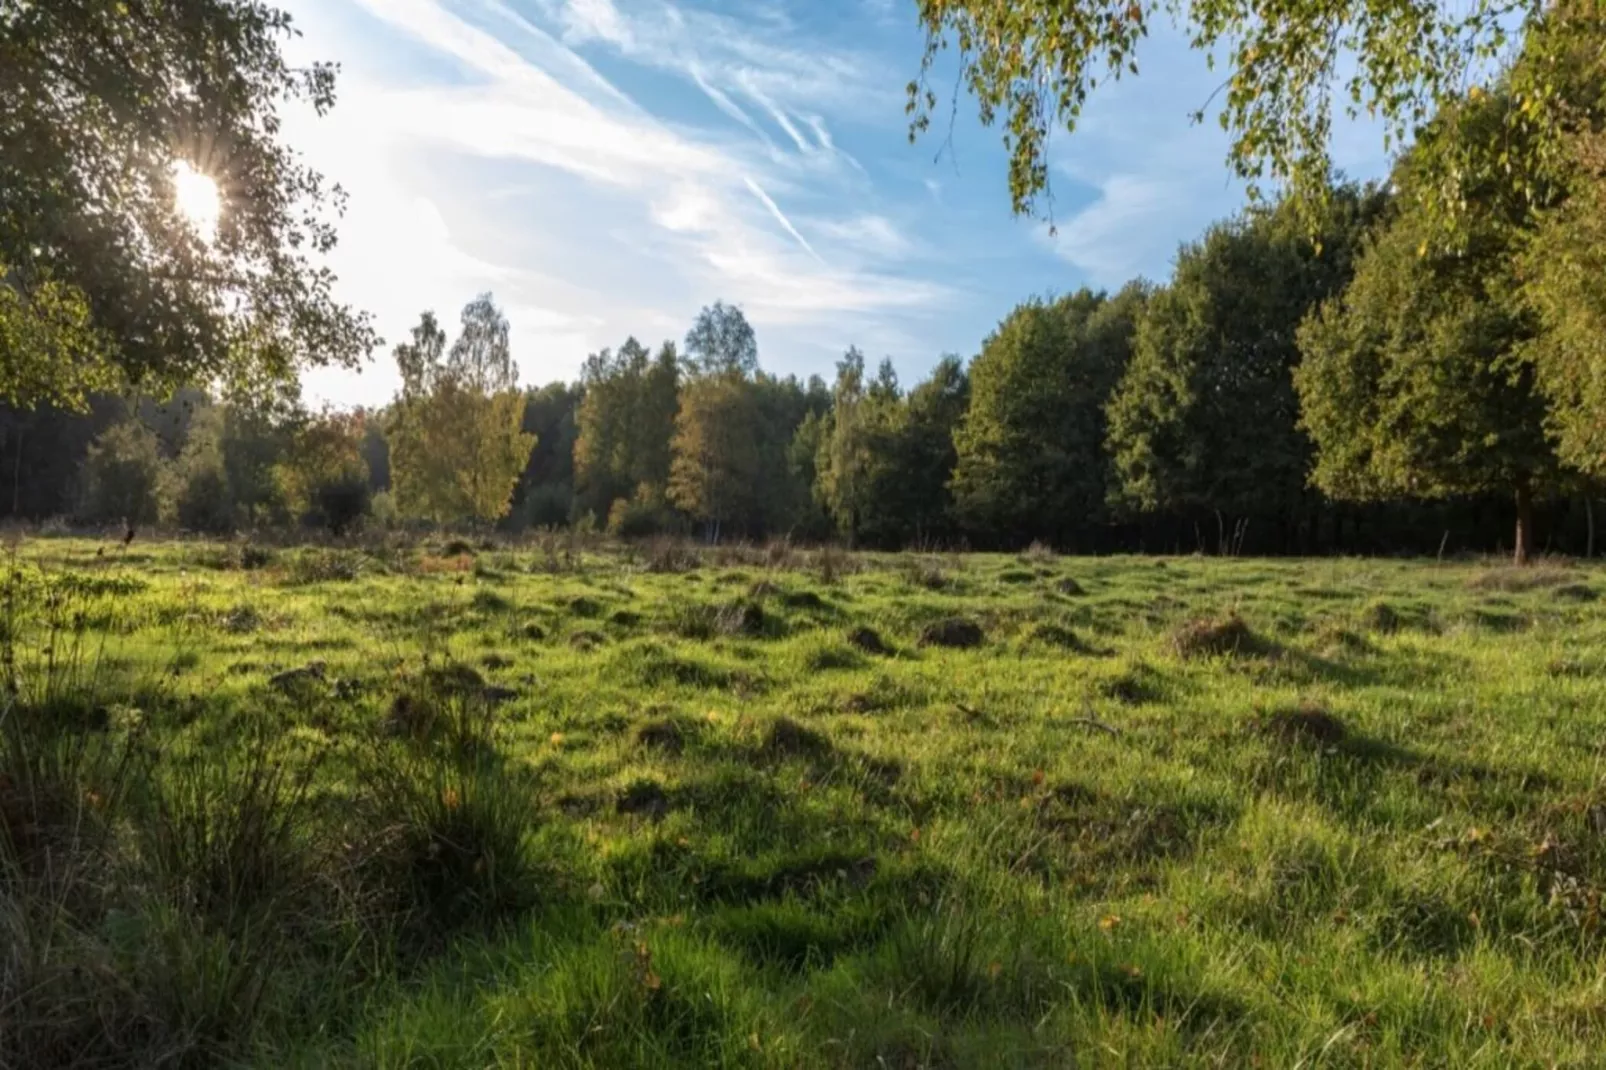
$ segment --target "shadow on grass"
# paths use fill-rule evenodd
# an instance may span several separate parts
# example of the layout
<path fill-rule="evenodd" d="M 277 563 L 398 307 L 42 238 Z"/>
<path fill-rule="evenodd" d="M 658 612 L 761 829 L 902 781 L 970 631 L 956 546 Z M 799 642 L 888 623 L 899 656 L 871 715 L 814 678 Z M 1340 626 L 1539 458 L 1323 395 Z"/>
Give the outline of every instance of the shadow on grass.
<path fill-rule="evenodd" d="M 1407 776 L 1420 791 L 1434 795 L 1490 820 L 1511 820 L 1532 808 L 1539 793 L 1555 790 L 1559 782 L 1540 770 L 1519 767 L 1503 768 L 1471 760 L 1435 754 L 1346 730 L 1336 737 L 1317 738 L 1297 733 L 1283 733 L 1271 738 L 1272 756 L 1261 764 L 1255 778 L 1261 787 L 1286 797 L 1314 801 L 1348 820 L 1371 814 L 1390 777 Z"/>

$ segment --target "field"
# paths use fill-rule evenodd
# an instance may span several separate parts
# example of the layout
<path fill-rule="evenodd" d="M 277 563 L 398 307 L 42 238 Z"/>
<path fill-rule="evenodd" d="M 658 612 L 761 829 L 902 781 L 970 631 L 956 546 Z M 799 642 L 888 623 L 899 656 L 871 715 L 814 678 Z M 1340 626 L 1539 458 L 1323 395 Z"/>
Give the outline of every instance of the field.
<path fill-rule="evenodd" d="M 1 639 L 13 695 L 0 724 L 0 1065 L 997 1067 L 1001 1066 L 1587 1066 L 1606 1050 L 1606 979 L 1600 896 L 1606 884 L 1606 621 L 1596 600 L 1606 578 L 1586 566 L 1008 556 L 856 556 L 837 552 L 392 545 L 365 550 L 38 539 L 21 543 L 6 568 Z"/>

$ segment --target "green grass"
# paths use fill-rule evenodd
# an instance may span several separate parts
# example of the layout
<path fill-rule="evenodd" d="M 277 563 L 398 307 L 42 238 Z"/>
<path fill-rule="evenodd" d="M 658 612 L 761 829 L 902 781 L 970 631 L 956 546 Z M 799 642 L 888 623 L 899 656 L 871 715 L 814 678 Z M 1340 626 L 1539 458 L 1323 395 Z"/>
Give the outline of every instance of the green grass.
<path fill-rule="evenodd" d="M 1482 564 L 1115 558 L 850 556 L 683 548 L 566 556 L 531 548 L 272 549 L 169 543 L 102 553 L 89 541 L 33 540 L 19 550 L 3 594 L 0 636 L 19 689 L 0 721 L 0 1065 L 965 1067 L 970 1066 L 1588 1066 L 1606 1049 L 1606 969 L 1599 900 L 1606 881 L 1606 572 L 1564 563 L 1518 572 Z"/>

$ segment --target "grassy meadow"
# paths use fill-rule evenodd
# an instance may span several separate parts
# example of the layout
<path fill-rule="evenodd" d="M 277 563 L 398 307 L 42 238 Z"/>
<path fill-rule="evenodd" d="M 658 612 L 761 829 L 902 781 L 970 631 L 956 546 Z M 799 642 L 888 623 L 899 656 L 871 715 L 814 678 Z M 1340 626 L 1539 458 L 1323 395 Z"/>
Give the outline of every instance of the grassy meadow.
<path fill-rule="evenodd" d="M 549 1067 L 1591 1066 L 1606 1052 L 1606 958 L 1599 897 L 1606 882 L 1606 575 L 1565 561 L 1519 570 L 1487 563 L 877 555 L 791 550 L 393 544 L 364 549 L 30 539 L 4 564 L 0 642 L 10 694 L 0 721 L 0 1066 Z"/>

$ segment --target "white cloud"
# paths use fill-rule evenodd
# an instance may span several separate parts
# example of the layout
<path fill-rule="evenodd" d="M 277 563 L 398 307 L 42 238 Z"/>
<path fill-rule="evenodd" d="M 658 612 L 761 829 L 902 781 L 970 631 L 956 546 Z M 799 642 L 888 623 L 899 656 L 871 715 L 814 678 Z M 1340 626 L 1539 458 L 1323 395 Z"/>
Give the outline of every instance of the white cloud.
<path fill-rule="evenodd" d="M 811 222 L 811 226 L 821 237 L 843 245 L 873 258 L 901 260 L 915 252 L 915 245 L 892 221 L 881 215 L 864 214 L 841 219 L 824 219 Z"/>
<path fill-rule="evenodd" d="M 563 23 L 568 37 L 577 40 L 597 39 L 628 49 L 634 46 L 633 38 L 624 19 L 611 0 L 566 0 L 562 8 Z"/>

